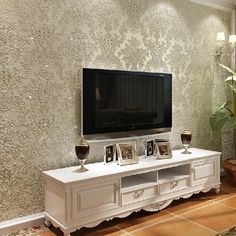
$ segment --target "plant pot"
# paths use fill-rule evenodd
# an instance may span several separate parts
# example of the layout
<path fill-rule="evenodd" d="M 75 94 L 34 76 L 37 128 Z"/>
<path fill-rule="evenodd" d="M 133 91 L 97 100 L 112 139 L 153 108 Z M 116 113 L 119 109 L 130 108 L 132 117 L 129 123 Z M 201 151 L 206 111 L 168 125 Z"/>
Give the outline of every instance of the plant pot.
<path fill-rule="evenodd" d="M 231 180 L 234 184 L 235 186 L 236 184 L 236 160 L 225 160 L 223 164 L 223 167 L 225 171 Z"/>

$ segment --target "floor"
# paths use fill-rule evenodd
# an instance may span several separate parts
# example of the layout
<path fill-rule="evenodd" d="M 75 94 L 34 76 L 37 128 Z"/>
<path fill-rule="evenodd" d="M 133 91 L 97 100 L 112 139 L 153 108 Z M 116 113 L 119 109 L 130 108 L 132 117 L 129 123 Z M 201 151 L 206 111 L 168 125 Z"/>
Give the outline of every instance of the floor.
<path fill-rule="evenodd" d="M 195 195 L 188 199 L 183 199 L 173 202 L 168 208 L 156 213 L 150 213 L 143 211 L 132 214 L 126 218 L 122 219 L 113 219 L 112 221 L 103 223 L 97 227 L 90 229 L 83 228 L 80 230 L 72 234 L 72 236 L 101 236 L 105 235 L 114 236 L 122 235 L 147 236 L 207 236 L 217 235 L 236 225 L 236 186 L 231 183 L 227 178 L 223 178 L 220 194 L 218 195 L 212 192 L 206 193 L 202 193 Z M 63 235 L 60 230 L 51 227 L 51 231 L 43 234 L 41 236 L 54 236 L 56 235 L 61 236 Z"/>

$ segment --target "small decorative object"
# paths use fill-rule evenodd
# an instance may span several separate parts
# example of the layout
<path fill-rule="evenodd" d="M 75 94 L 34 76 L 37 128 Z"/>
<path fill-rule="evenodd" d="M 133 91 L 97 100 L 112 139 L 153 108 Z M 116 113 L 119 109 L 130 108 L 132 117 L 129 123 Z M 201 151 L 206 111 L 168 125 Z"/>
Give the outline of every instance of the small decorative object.
<path fill-rule="evenodd" d="M 185 150 L 181 153 L 186 154 L 191 154 L 191 152 L 187 150 L 189 147 L 191 142 L 192 136 L 191 132 L 189 131 L 191 130 L 184 130 L 181 134 L 181 140 Z"/>
<path fill-rule="evenodd" d="M 145 153 L 145 157 L 147 157 L 154 156 L 155 150 L 155 140 L 147 140 L 146 142 Z"/>
<path fill-rule="evenodd" d="M 121 166 L 124 165 L 134 164 L 138 163 L 138 157 L 136 149 L 136 143 L 134 142 L 130 142 L 132 143 L 125 143 L 117 144 L 117 150 L 119 163 Z"/>
<path fill-rule="evenodd" d="M 84 138 L 82 138 L 77 146 L 75 146 L 75 151 L 77 156 L 79 160 L 79 162 L 81 166 L 78 170 L 78 172 L 83 172 L 88 171 L 88 169 L 84 167 L 84 164 L 88 156 L 90 148 L 89 144 L 88 144 Z"/>
<path fill-rule="evenodd" d="M 158 140 L 156 144 L 156 148 L 157 158 L 160 159 L 165 159 L 172 158 L 172 151 L 171 146 L 169 140 Z"/>
<path fill-rule="evenodd" d="M 107 164 L 115 161 L 116 157 L 115 156 L 115 146 L 113 145 L 107 145 L 109 146 L 105 146 L 104 149 L 104 163 Z"/>

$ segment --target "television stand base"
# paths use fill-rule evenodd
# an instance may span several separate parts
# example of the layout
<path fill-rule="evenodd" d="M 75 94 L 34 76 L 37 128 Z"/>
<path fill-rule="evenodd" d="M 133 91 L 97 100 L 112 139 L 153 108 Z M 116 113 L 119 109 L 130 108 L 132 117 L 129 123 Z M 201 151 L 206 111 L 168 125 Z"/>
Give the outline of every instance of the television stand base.
<path fill-rule="evenodd" d="M 137 212 L 143 209 L 147 211 L 158 211 L 167 207 L 173 200 L 177 200 L 181 198 L 188 198 L 195 194 L 202 192 L 207 192 L 212 189 L 219 194 L 220 186 L 220 153 L 216 152 L 191 148 L 192 154 L 187 155 L 181 154 L 181 150 L 173 151 L 172 159 L 159 160 L 155 159 L 146 159 L 141 156 L 138 164 L 124 166 L 120 166 L 116 164 L 106 165 L 102 163 L 87 164 L 89 171 L 82 173 L 74 172 L 79 167 L 72 167 L 48 171 L 44 171 L 45 179 L 45 223 L 48 227 L 52 223 L 54 227 L 59 227 L 63 232 L 65 236 L 69 236 L 71 232 L 78 230 L 83 227 L 94 227 L 106 220 L 108 221 L 116 217 L 125 217 L 133 212 Z"/>

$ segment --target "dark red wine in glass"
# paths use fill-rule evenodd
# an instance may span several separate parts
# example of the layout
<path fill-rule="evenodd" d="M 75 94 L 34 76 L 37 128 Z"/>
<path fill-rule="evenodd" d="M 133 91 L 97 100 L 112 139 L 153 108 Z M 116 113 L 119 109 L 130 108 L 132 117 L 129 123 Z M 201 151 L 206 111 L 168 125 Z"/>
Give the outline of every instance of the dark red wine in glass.
<path fill-rule="evenodd" d="M 75 146 L 75 150 L 77 158 L 80 160 L 82 160 L 87 159 L 89 152 L 89 148 L 86 146 Z"/>
<path fill-rule="evenodd" d="M 88 170 L 88 169 L 84 167 L 84 164 L 89 154 L 90 147 L 88 143 L 83 139 L 82 139 L 76 147 L 75 145 L 75 149 L 76 155 L 81 165 L 80 169 L 77 171 L 82 172 L 84 172 Z"/>
<path fill-rule="evenodd" d="M 185 150 L 181 153 L 186 154 L 191 154 L 190 150 L 189 152 L 188 149 L 192 139 L 192 135 L 190 131 L 191 130 L 184 130 L 181 134 L 181 140 Z"/>

